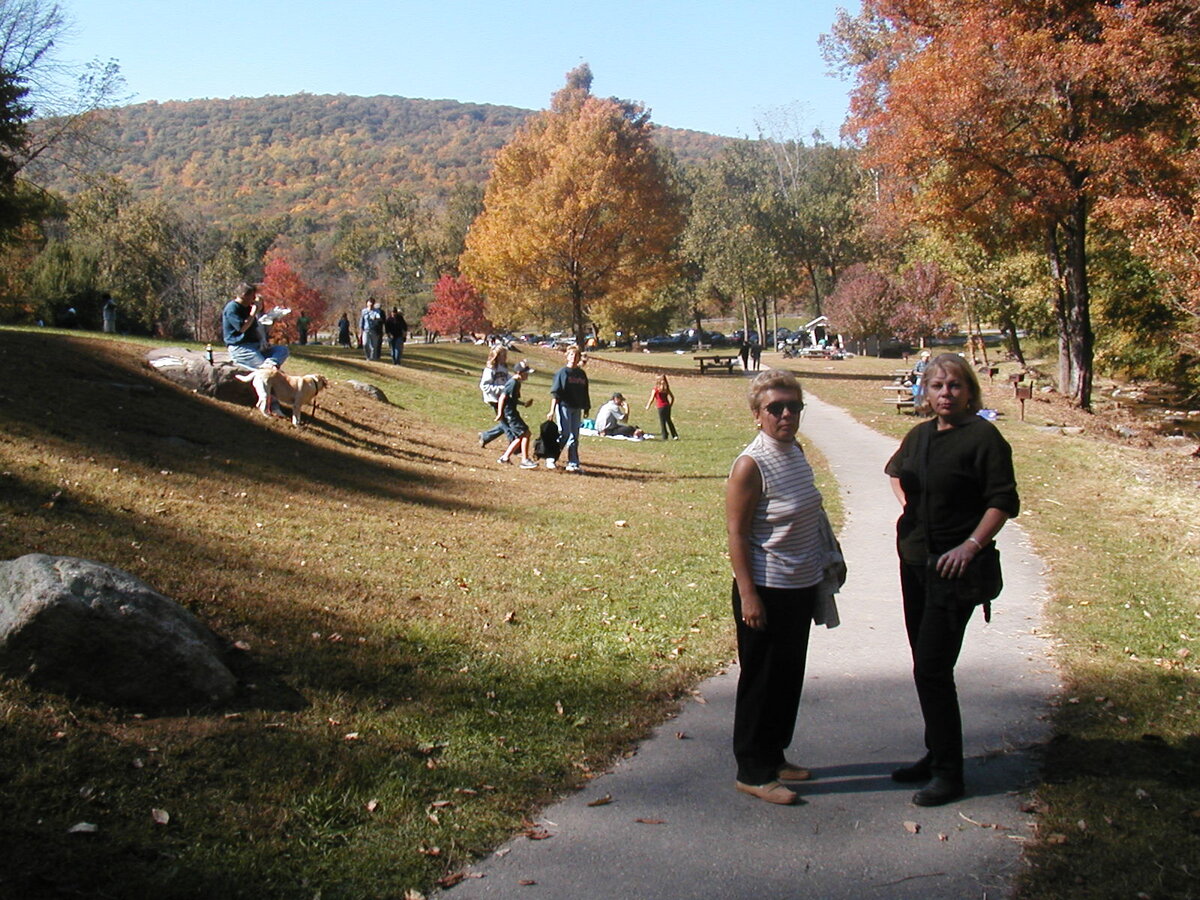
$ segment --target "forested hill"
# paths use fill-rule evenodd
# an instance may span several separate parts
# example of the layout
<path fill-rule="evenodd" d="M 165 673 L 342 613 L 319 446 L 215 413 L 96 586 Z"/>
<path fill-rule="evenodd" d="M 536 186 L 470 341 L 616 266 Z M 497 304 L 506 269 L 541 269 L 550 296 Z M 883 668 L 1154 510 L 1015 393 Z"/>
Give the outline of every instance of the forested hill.
<path fill-rule="evenodd" d="M 385 190 L 410 190 L 423 197 L 438 194 L 463 181 L 485 182 L 494 156 L 532 111 L 512 107 L 396 97 L 298 94 L 294 96 L 142 103 L 112 110 L 112 130 L 105 141 L 113 150 L 101 160 L 100 170 L 126 181 L 138 196 L 154 195 L 211 221 L 228 224 L 284 214 L 329 225 L 341 212 L 363 208 Z M 729 139 L 692 131 L 658 128 L 657 139 L 687 163 L 714 156 Z M 63 175 L 48 177 L 48 186 L 71 196 L 84 185 Z"/>

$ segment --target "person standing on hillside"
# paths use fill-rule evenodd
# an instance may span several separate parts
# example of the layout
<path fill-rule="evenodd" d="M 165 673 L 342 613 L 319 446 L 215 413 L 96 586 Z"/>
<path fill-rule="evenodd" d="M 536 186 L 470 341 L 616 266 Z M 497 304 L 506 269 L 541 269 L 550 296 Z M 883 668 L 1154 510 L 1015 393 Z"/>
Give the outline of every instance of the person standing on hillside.
<path fill-rule="evenodd" d="M 399 307 L 394 307 L 392 313 L 385 319 L 384 327 L 389 339 L 392 361 L 394 365 L 400 365 L 407 335 L 408 327 L 405 317 Z"/>
<path fill-rule="evenodd" d="M 552 397 L 551 408 L 547 418 L 555 420 L 559 428 L 561 441 L 567 452 L 567 472 L 580 473 L 578 445 L 581 422 L 590 410 L 590 402 L 588 378 L 581 365 L 582 353 L 578 346 L 572 345 L 565 352 L 565 365 L 556 372 L 550 390 Z"/>
<path fill-rule="evenodd" d="M 341 347 L 349 348 L 351 343 L 350 338 L 350 324 L 347 313 L 343 312 L 337 323 L 337 342 Z"/>
<path fill-rule="evenodd" d="M 672 420 L 671 412 L 674 401 L 674 397 L 667 374 L 659 374 L 655 380 L 654 386 L 645 408 L 649 409 L 652 403 L 656 406 L 658 413 L 662 435 L 664 441 L 670 437 L 678 441 L 679 437 Z"/>
<path fill-rule="evenodd" d="M 366 304 L 360 315 L 360 332 L 366 360 L 375 361 L 380 360 L 384 323 L 384 313 L 376 307 L 376 301 L 374 297 L 368 297 Z"/>
<path fill-rule="evenodd" d="M 116 333 L 116 328 L 117 306 L 110 294 L 105 293 L 102 298 L 104 302 L 102 309 L 102 329 L 104 333 Z"/>
<path fill-rule="evenodd" d="M 308 335 L 311 324 L 311 319 L 304 310 L 301 310 L 297 321 L 298 343 L 305 346 L 308 342 Z"/>
<path fill-rule="evenodd" d="M 243 281 L 237 288 L 235 297 L 226 304 L 222 316 L 222 328 L 223 338 L 232 361 L 247 368 L 256 369 L 269 359 L 273 360 L 279 368 L 289 358 L 289 349 L 284 345 L 266 346 L 262 336 L 263 332 L 259 325 L 258 317 L 262 310 L 256 287 Z"/>

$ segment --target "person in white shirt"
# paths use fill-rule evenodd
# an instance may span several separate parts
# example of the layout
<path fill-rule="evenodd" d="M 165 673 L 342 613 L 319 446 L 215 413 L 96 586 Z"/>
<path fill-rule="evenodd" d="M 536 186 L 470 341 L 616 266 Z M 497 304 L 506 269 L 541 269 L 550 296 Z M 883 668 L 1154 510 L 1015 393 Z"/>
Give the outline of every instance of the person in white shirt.
<path fill-rule="evenodd" d="M 639 438 L 643 437 L 643 431 L 627 423 L 629 411 L 628 406 L 622 394 L 618 392 L 612 395 L 611 399 L 600 407 L 595 422 L 595 429 L 598 434 L 608 436 L 621 436 Z"/>

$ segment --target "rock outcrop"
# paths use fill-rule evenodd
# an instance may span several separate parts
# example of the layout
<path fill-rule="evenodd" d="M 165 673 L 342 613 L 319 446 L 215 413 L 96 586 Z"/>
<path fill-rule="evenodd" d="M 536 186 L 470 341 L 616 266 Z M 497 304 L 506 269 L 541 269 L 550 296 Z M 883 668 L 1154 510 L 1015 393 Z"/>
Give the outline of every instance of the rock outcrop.
<path fill-rule="evenodd" d="M 239 684 L 226 662 L 228 646 L 194 615 L 132 575 L 106 565 L 77 558 L 32 554 L 0 563 L 0 669 L 40 687 L 148 712 L 166 712 L 213 705 L 233 697 Z"/>

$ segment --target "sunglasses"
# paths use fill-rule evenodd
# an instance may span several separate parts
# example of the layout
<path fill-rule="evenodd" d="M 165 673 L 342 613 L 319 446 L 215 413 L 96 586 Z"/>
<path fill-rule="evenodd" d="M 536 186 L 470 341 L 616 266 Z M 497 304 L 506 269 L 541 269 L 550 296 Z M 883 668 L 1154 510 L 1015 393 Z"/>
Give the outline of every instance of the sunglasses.
<path fill-rule="evenodd" d="M 798 415 L 804 407 L 803 403 L 799 401 L 774 401 L 765 406 L 766 411 L 772 416 L 777 418 L 781 416 L 785 410 L 794 415 Z"/>

